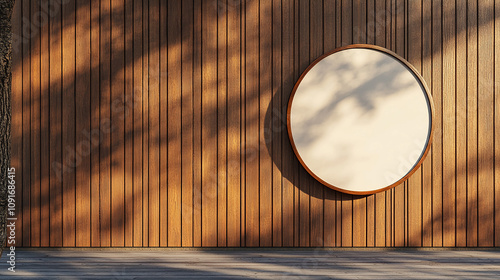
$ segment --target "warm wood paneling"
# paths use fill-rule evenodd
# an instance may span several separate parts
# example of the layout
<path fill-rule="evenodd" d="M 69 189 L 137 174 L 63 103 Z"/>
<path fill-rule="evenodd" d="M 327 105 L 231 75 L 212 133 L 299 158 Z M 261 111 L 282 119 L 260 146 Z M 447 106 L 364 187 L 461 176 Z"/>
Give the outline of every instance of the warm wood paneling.
<path fill-rule="evenodd" d="M 18 245 L 25 247 L 240 247 L 334 247 L 397 246 L 452 247 L 499 246 L 500 216 L 494 209 L 500 198 L 499 161 L 499 102 L 497 86 L 500 48 L 500 24 L 495 24 L 500 14 L 498 1 L 384 0 L 353 1 L 339 0 L 185 0 L 63 1 L 25 0 L 16 2 L 14 17 L 12 162 L 18 173 Z M 328 51 L 352 43 L 371 43 L 391 49 L 411 62 L 423 76 L 431 90 L 435 108 L 434 136 L 431 149 L 421 168 L 402 184 L 385 192 L 362 197 L 339 193 L 318 184 L 299 164 L 290 146 L 286 128 L 286 107 L 291 90 L 303 70 L 315 59 Z"/>

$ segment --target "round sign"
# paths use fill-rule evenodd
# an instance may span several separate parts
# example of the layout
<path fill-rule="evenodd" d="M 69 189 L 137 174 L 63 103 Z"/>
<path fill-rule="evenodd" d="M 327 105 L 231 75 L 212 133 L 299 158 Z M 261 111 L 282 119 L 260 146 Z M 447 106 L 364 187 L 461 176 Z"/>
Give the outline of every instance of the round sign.
<path fill-rule="evenodd" d="M 287 119 L 288 131 L 293 150 L 304 168 L 315 178 L 326 186 L 339 191 L 352 194 L 369 194 L 385 190 L 397 185 L 406 179 L 419 167 L 428 151 L 431 142 L 433 114 L 432 99 L 423 79 L 409 63 L 391 51 L 377 46 L 367 45 L 352 45 L 335 50 L 321 57 L 312 63 L 301 76 L 294 88 L 289 101 Z"/>

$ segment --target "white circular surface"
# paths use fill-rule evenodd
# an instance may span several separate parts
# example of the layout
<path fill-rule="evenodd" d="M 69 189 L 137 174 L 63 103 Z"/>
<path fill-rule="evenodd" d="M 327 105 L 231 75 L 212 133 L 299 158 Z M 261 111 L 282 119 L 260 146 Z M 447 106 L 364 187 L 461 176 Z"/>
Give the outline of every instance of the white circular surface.
<path fill-rule="evenodd" d="M 416 165 L 423 155 L 430 137 L 432 112 L 426 92 L 420 81 L 405 64 L 390 54 L 370 48 L 350 48 L 332 54 L 322 59 L 307 72 L 295 91 L 289 111 L 289 128 L 296 153 L 308 171 L 326 183 L 335 187 L 352 193 L 375 192 L 392 185 L 408 174 Z"/>

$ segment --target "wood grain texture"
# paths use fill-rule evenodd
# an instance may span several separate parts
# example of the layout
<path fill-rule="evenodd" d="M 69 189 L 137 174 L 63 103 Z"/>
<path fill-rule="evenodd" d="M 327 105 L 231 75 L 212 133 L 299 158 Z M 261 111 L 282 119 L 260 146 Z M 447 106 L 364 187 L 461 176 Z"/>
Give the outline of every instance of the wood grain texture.
<path fill-rule="evenodd" d="M 160 208 L 167 203 L 166 211 L 161 212 L 162 217 L 166 215 L 169 217 L 161 220 L 160 228 L 166 222 L 167 231 L 162 236 L 166 233 L 165 239 L 169 242 L 161 245 L 177 247 L 182 245 L 182 234 L 181 230 L 182 218 L 181 208 L 182 200 L 182 156 L 183 152 L 182 147 L 182 86 L 183 82 L 182 77 L 182 43 L 180 42 L 182 29 L 181 21 L 182 13 L 181 1 L 168 1 L 168 5 L 165 10 L 163 8 L 167 3 L 161 2 L 162 7 L 161 12 L 165 11 L 169 14 L 161 14 L 161 20 L 166 17 L 164 27 L 169 27 L 163 29 L 161 34 L 167 38 L 169 42 L 161 42 L 162 58 L 167 54 L 168 65 L 160 65 L 160 71 L 158 77 L 162 89 L 168 89 L 161 92 L 161 104 L 160 113 L 162 122 L 161 127 L 161 149 L 168 147 L 168 156 L 162 158 L 160 164 L 163 164 L 160 170 L 160 175 L 162 179 L 161 188 L 167 187 L 167 200 L 161 202 Z M 165 44 L 173 46 L 169 48 L 164 47 Z M 162 51 L 168 49 L 168 53 Z M 167 155 L 162 153 L 162 157 Z"/>
<path fill-rule="evenodd" d="M 159 59 L 160 60 L 158 73 L 153 74 L 153 82 L 158 82 L 160 93 L 159 110 L 160 132 L 159 162 L 160 166 L 159 180 L 160 180 L 159 208 L 160 215 L 159 219 L 160 241 L 160 247 L 168 246 L 170 223 L 177 218 L 177 215 L 169 216 L 169 208 L 175 207 L 176 201 L 172 203 L 168 203 L 169 194 L 168 191 L 178 184 L 181 175 L 180 164 L 173 166 L 169 164 L 169 152 L 170 145 L 178 149 L 172 149 L 172 154 L 171 158 L 177 159 L 177 154 L 181 152 L 179 146 L 179 138 L 175 133 L 172 141 L 168 141 L 168 133 L 172 126 L 176 126 L 177 122 L 176 118 L 178 115 L 180 102 L 177 93 L 172 90 L 172 102 L 168 103 L 169 91 L 168 75 L 162 75 L 162 73 L 168 73 L 169 69 L 169 58 L 171 53 L 173 58 L 178 56 L 178 52 L 180 52 L 180 46 L 173 47 L 170 52 L 166 47 L 160 47 L 168 44 L 169 30 L 172 29 L 176 34 L 181 27 L 174 19 L 171 28 L 168 28 L 169 13 L 168 3 L 159 2 L 160 6 L 159 33 L 160 42 Z M 171 74 L 174 76 L 170 89 L 179 87 L 180 71 L 176 71 Z M 174 102 L 179 103 L 177 107 L 174 109 L 176 114 L 172 115 L 171 122 L 168 122 L 170 110 L 169 104 L 173 104 Z M 169 176 L 173 174 L 169 185 Z M 181 66 L 180 62 L 177 66 Z M 169 170 L 169 166 L 173 167 Z"/>
<path fill-rule="evenodd" d="M 149 139 L 148 148 L 149 157 L 148 155 L 149 165 L 148 172 L 149 179 L 148 190 L 149 222 L 148 226 L 149 232 L 149 247 L 160 247 L 160 153 L 160 149 L 161 145 L 160 140 L 160 85 L 158 76 L 160 72 L 160 26 L 157 24 L 160 20 L 160 4 L 159 0 L 150 0 L 148 9 L 149 15 L 148 21 L 149 21 L 149 65 L 147 80 L 149 85 L 148 108 L 147 112 Z"/>
<path fill-rule="evenodd" d="M 467 196 L 467 167 L 467 93 L 467 33 L 458 31 L 467 29 L 467 1 L 460 0 L 456 2 L 456 58 L 456 149 L 456 238 L 456 247 L 466 247 L 466 236 Z"/>
<path fill-rule="evenodd" d="M 76 213 L 76 247 L 90 247 L 91 227 L 90 229 L 91 207 L 90 185 L 91 183 L 91 160 L 90 156 L 91 142 L 86 138 L 85 134 L 91 130 L 91 97 L 91 73 L 90 69 L 91 65 L 91 50 L 90 46 L 91 38 L 91 33 L 88 27 L 91 18 L 90 11 L 90 5 L 82 5 L 82 8 L 77 10 L 76 21 L 76 28 L 75 32 L 80 35 L 76 37 L 76 67 L 82 74 L 76 76 L 76 83 L 75 102 L 80 105 L 75 107 L 76 127 L 75 151 L 81 158 L 81 164 L 76 167 Z M 82 3 L 76 2 L 77 7 Z"/>
<path fill-rule="evenodd" d="M 477 246 L 478 226 L 478 219 L 477 215 L 478 205 L 477 197 L 478 181 L 478 151 L 477 147 L 478 139 L 478 102 L 477 90 L 478 76 L 477 62 L 478 57 L 477 50 L 478 46 L 477 27 L 477 0 L 468 1 L 468 7 L 467 49 L 467 113 L 467 160 L 466 164 L 467 172 L 467 246 Z"/>
<path fill-rule="evenodd" d="M 124 129 L 124 186 L 124 246 L 129 247 L 133 246 L 134 218 L 134 195 L 133 184 L 134 182 L 133 171 L 134 157 L 133 159 L 134 139 L 134 117 L 133 113 L 134 105 L 134 75 L 133 71 L 134 67 L 133 53 L 134 41 L 134 24 L 133 0 L 126 0 L 124 10 L 124 25 L 125 38 L 124 42 L 125 62 L 124 85 L 123 107 Z"/>
<path fill-rule="evenodd" d="M 49 13 L 50 18 L 49 23 L 50 34 L 49 55 L 50 70 L 49 74 L 50 78 L 49 96 L 50 116 L 49 130 L 50 138 L 50 174 L 49 203 L 50 225 L 49 229 L 50 235 L 50 246 L 57 247 L 62 246 L 62 206 L 61 193 L 62 164 L 61 121 L 62 117 L 61 112 L 61 38 L 61 6 L 54 5 Z M 24 180 L 29 179 L 24 174 L 27 170 L 23 168 L 23 183 L 24 185 Z M 25 216 L 23 210 L 23 229 L 24 227 L 24 221 L 30 218 Z M 24 62 L 23 65 L 23 83 L 26 79 L 24 72 Z M 23 154 L 23 164 L 28 160 Z M 23 242 L 23 246 L 28 246 L 30 245 Z M 23 145 L 25 136 L 23 129 Z M 29 231 L 28 227 L 24 232 Z M 23 48 L 23 58 L 25 54 Z"/>
<path fill-rule="evenodd" d="M 217 175 L 217 247 L 223 247 L 227 246 L 227 158 L 227 45 L 227 10 L 219 10 L 217 16 L 217 107 Z M 229 4 L 223 1 L 222 4 Z"/>
<path fill-rule="evenodd" d="M 245 56 L 245 116 L 244 120 L 245 124 L 245 149 L 244 147 L 245 164 L 245 245 L 249 247 L 255 247 L 259 246 L 260 228 L 260 223 L 259 219 L 260 211 L 259 195 L 260 191 L 259 176 L 259 78 L 259 1 L 246 1 L 244 9 L 245 13 L 245 27 L 246 45 L 244 54 Z"/>
<path fill-rule="evenodd" d="M 270 123 L 270 118 L 266 117 L 268 109 L 272 107 L 272 72 L 273 68 L 272 57 L 273 54 L 272 49 L 272 1 L 260 0 L 259 5 L 259 96 L 258 100 L 259 106 L 259 113 L 258 117 L 259 129 L 259 143 L 258 147 L 259 161 L 259 200 L 260 242 L 259 246 L 267 247 L 271 247 L 273 243 L 273 188 L 273 175 L 271 137 L 269 133 Z"/>
<path fill-rule="evenodd" d="M 125 145 L 125 114 L 124 102 L 125 60 L 124 38 L 125 40 L 124 6 L 112 1 L 111 4 L 111 59 L 111 104 L 110 108 L 111 132 L 111 145 L 110 149 L 111 155 L 111 234 L 111 246 L 124 246 L 124 221 L 125 206 L 124 187 Z"/>
<path fill-rule="evenodd" d="M 181 181 L 182 183 L 180 187 L 182 196 L 181 211 L 181 236 L 182 246 L 193 246 L 193 153 L 193 106 L 194 102 L 193 97 L 193 25 L 193 1 L 182 1 L 182 28 L 181 33 L 183 36 L 181 55 L 182 61 L 182 98 L 181 103 L 182 108 L 180 125 L 182 129 L 182 160 L 182 176 Z"/>
<path fill-rule="evenodd" d="M 422 180 L 422 173 L 420 167 L 408 180 L 408 246 L 415 247 L 421 246 L 422 228 Z M 422 31 L 421 13 L 422 9 L 421 5 L 421 1 L 409 1 L 409 5 L 408 9 L 412 11 L 408 19 L 412 23 L 408 25 L 409 40 L 413 43 L 408 45 L 408 60 L 421 74 L 422 68 L 421 62 L 422 40 Z"/>
<path fill-rule="evenodd" d="M 241 2 L 236 0 L 236 7 L 227 11 L 228 44 L 227 49 L 228 60 L 227 79 L 227 88 L 228 92 L 227 101 L 227 142 L 227 162 L 228 166 L 227 173 L 227 246 L 232 247 L 238 247 L 241 243 L 241 235 L 240 218 L 242 214 L 241 203 L 241 171 L 240 167 L 241 155 L 241 109 L 241 78 L 241 39 L 240 35 L 241 25 Z"/>
<path fill-rule="evenodd" d="M 133 116 L 133 131 L 131 132 L 133 141 L 133 203 L 133 247 L 139 247 L 143 246 L 143 219 L 145 214 L 143 211 L 143 178 L 142 174 L 143 166 L 143 115 L 143 52 L 142 48 L 143 44 L 142 29 L 144 24 L 142 15 L 143 3 L 140 1 L 134 0 L 133 5 L 133 36 L 134 40 L 133 45 L 133 52 L 132 54 L 134 63 L 133 66 L 133 97 L 132 104 L 133 108 L 131 113 Z"/>
<path fill-rule="evenodd" d="M 100 60 L 99 64 L 100 82 L 100 103 L 99 107 L 100 111 L 99 116 L 99 139 L 102 139 L 99 146 L 100 166 L 99 184 L 100 186 L 100 206 L 99 210 L 100 216 L 100 246 L 105 247 L 109 247 L 111 243 L 111 234 L 110 183 L 110 148 L 111 144 L 110 133 L 110 108 L 111 104 L 110 75 L 110 48 L 109 41 L 111 37 L 111 23 L 109 17 L 102 19 L 101 26 L 100 37 L 102 41 L 100 45 Z M 110 14 L 110 1 L 105 1 L 100 3 L 101 14 Z M 104 28 L 105 32 L 101 32 Z"/>
<path fill-rule="evenodd" d="M 432 246 L 432 187 L 432 153 L 431 151 L 422 164 L 422 218 L 421 224 L 422 228 L 422 246 L 428 247 Z M 424 18 L 422 18 L 422 54 L 426 54 L 421 57 L 422 61 L 422 68 L 421 73 L 429 88 L 432 88 L 432 55 L 428 55 L 432 53 L 432 22 L 426 19 L 425 17 L 430 17 L 432 10 L 432 1 L 422 1 L 422 14 Z"/>
<path fill-rule="evenodd" d="M 217 6 L 212 5 L 209 1 L 203 1 L 201 10 L 202 12 L 202 37 L 201 44 L 202 69 L 201 118 L 201 142 L 202 160 L 201 165 L 202 169 L 201 186 L 201 202 L 202 246 L 213 247 L 217 246 L 217 185 L 218 181 L 217 170 L 217 79 L 213 79 L 217 76 Z"/>
<path fill-rule="evenodd" d="M 142 186 L 143 226 L 142 225 L 143 246 L 149 246 L 149 199 L 149 171 L 148 173 L 149 165 L 149 120 L 148 116 L 149 106 L 149 84 L 148 80 L 149 70 L 149 0 L 147 0 L 142 2 L 142 52 L 142 111 L 142 145 Z"/>
<path fill-rule="evenodd" d="M 494 145 L 495 149 L 494 160 L 494 205 L 495 209 L 500 205 L 500 135 L 500 131 L 496 128 L 500 127 L 500 98 L 498 97 L 500 93 L 500 87 L 498 86 L 500 81 L 500 54 L 496 45 L 494 45 L 494 56 L 495 54 L 494 63 L 494 107 L 494 128 L 495 126 L 494 135 Z M 495 4 L 494 19 L 494 42 L 500 39 L 500 21 L 497 17 L 500 13 L 500 2 L 497 0 L 493 3 Z M 494 246 L 500 246 L 500 215 L 499 210 L 494 210 Z"/>
<path fill-rule="evenodd" d="M 500 244 L 500 216 L 496 210 L 499 202 L 500 184 L 498 172 L 500 139 L 497 127 L 500 122 L 498 90 L 500 29 L 498 0 L 476 1 L 380 0 L 358 1 L 336 0 L 212 0 L 160 1 L 156 0 L 100 1 L 63 1 L 27 0 L 17 1 L 14 16 L 13 89 L 12 164 L 17 168 L 19 220 L 18 234 L 21 247 L 241 247 L 352 247 L 422 247 L 491 247 Z M 430 152 L 420 168 L 409 179 L 390 190 L 362 197 L 343 194 L 322 186 L 301 167 L 293 152 L 286 130 L 286 109 L 292 89 L 302 73 L 312 61 L 334 49 L 352 43 L 369 43 L 388 48 L 413 63 L 426 82 L 434 100 L 434 134 Z"/>
<path fill-rule="evenodd" d="M 443 230 L 443 246 L 449 247 L 455 245 L 455 228 L 456 224 L 455 201 L 456 176 L 455 172 L 456 138 L 455 118 L 456 114 L 456 66 L 455 31 L 456 27 L 455 18 L 455 3 L 448 1 L 443 1 L 442 11 L 448 13 L 453 17 L 443 22 L 443 96 L 442 104 L 443 112 L 443 167 L 446 167 L 443 171 Z"/>
<path fill-rule="evenodd" d="M 76 90 L 75 81 L 76 72 L 75 65 L 75 35 L 75 2 L 70 2 L 62 5 L 62 10 L 61 14 L 63 27 L 61 40 L 62 44 L 62 127 L 62 163 L 67 169 L 62 176 L 62 207 L 63 223 L 62 238 L 63 246 L 70 247 L 75 246 L 76 237 L 75 232 L 75 199 L 75 168 L 80 164 L 78 156 L 75 151 L 75 125 L 76 121 L 75 112 L 76 108 L 75 91 Z"/>
<path fill-rule="evenodd" d="M 40 247 L 40 194 L 40 169 L 41 165 L 40 156 L 40 115 L 41 95 L 40 91 L 41 85 L 41 74 L 40 70 L 41 64 L 41 40 L 30 40 L 30 74 L 31 78 L 30 91 L 30 98 L 31 102 L 30 109 L 30 125 L 31 129 L 30 142 L 30 170 L 31 174 L 30 207 L 31 212 L 30 225 L 30 241 L 32 247 Z M 40 1 L 31 1 L 30 10 L 30 18 L 33 22 L 36 13 L 40 12 Z M 42 30 L 38 27 L 31 30 L 31 36 L 35 36 Z"/>
<path fill-rule="evenodd" d="M 202 76 L 202 19 L 201 17 L 202 13 L 201 0 L 194 0 L 193 21 L 193 102 L 193 158 L 193 246 L 201 246 L 202 237 L 201 210 L 201 198 L 202 170 L 201 161 L 202 157 L 201 152 L 201 105 L 202 100 L 201 96 Z"/>
<path fill-rule="evenodd" d="M 283 221 L 283 246 L 289 247 L 294 245 L 294 234 L 295 230 L 294 219 L 294 197 L 296 174 L 293 170 L 297 163 L 296 158 L 293 153 L 285 126 L 281 130 L 282 138 L 281 142 L 282 148 L 282 162 L 286 162 L 291 164 L 284 164 L 282 169 L 283 179 L 282 195 L 283 203 L 282 209 Z M 293 79 L 290 74 L 293 73 L 293 3 L 290 1 L 283 1 L 282 12 L 282 22 L 283 26 L 282 33 L 282 49 L 281 54 L 282 80 L 281 84 L 282 90 L 281 94 L 282 104 L 281 110 L 278 113 L 282 120 L 286 123 L 286 110 L 289 97 L 293 87 Z"/>
<path fill-rule="evenodd" d="M 283 178 L 280 171 L 283 166 L 282 162 L 282 138 L 285 125 L 284 121 L 281 116 L 281 109 L 286 102 L 282 97 L 282 69 L 281 64 L 282 34 L 282 1 L 273 1 L 272 10 L 272 79 L 272 90 L 271 94 L 272 106 L 267 109 L 266 116 L 269 119 L 266 142 L 270 144 L 272 155 L 272 174 L 273 178 L 272 189 L 272 245 L 275 247 L 281 247 L 283 243 L 283 219 L 283 209 L 282 205 L 283 199 Z"/>
<path fill-rule="evenodd" d="M 494 150 L 494 77 L 493 73 L 494 67 L 494 9 L 492 9 L 494 1 L 478 1 L 478 213 L 478 246 L 494 246 L 494 214 L 495 210 L 494 199 L 494 155 L 491 154 Z"/>

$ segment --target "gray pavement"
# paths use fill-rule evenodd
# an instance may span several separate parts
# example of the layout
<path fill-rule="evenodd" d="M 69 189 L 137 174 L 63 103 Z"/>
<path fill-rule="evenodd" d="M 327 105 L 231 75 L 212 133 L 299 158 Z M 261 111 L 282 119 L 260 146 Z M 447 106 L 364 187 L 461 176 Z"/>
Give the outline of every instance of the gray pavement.
<path fill-rule="evenodd" d="M 67 249 L 60 250 L 47 249 L 16 250 L 15 273 L 8 271 L 8 259 L 5 250 L 0 261 L 0 279 L 239 279 L 243 278 L 248 279 L 500 279 L 500 250 L 451 250 L 384 249 L 353 249 L 349 250 L 329 249 L 239 249 L 226 250 L 206 249 Z"/>

